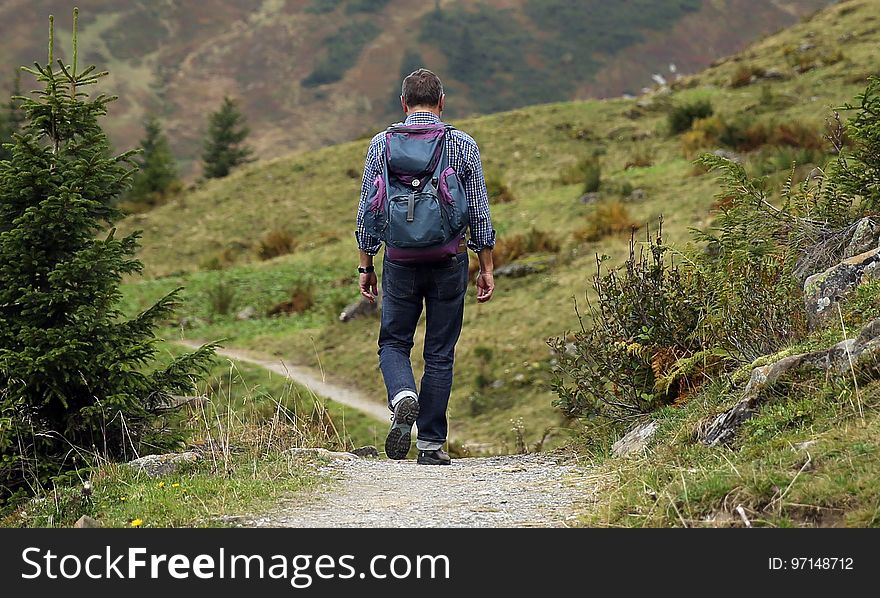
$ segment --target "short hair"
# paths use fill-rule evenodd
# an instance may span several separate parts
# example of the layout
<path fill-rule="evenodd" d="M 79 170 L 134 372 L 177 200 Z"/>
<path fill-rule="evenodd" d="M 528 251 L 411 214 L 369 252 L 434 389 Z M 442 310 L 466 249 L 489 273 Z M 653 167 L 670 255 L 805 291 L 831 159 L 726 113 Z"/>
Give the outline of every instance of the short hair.
<path fill-rule="evenodd" d="M 426 69 L 420 68 L 403 79 L 401 95 L 405 103 L 410 107 L 417 106 L 438 106 L 443 93 L 443 88 L 442 83 L 438 76 L 431 71 Z"/>

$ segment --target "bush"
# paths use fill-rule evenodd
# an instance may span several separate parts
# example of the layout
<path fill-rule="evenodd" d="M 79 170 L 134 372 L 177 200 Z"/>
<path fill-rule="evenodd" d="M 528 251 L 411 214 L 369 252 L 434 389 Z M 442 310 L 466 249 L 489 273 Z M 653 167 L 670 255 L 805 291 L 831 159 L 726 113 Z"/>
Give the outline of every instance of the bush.
<path fill-rule="evenodd" d="M 628 170 L 632 168 L 644 168 L 651 167 L 654 163 L 654 153 L 650 147 L 646 145 L 638 145 L 635 149 L 629 160 L 625 163 L 624 170 Z"/>
<path fill-rule="evenodd" d="M 584 157 L 574 164 L 563 170 L 560 176 L 560 182 L 563 184 L 582 184 L 584 193 L 596 192 L 600 189 L 602 180 L 601 166 L 597 157 Z"/>
<path fill-rule="evenodd" d="M 504 182 L 499 173 L 491 171 L 486 174 L 485 179 L 488 196 L 491 204 L 501 204 L 514 202 L 516 198 L 508 186 Z"/>
<path fill-rule="evenodd" d="M 583 229 L 575 233 L 580 240 L 591 242 L 600 240 L 608 236 L 623 233 L 630 233 L 638 228 L 637 223 L 631 218 L 627 206 L 619 200 L 609 200 L 597 204 L 590 217 L 589 224 Z"/>
<path fill-rule="evenodd" d="M 525 233 L 520 233 L 512 235 L 499 235 L 493 253 L 493 261 L 496 268 L 500 266 L 514 261 L 519 258 L 532 253 L 557 253 L 561 250 L 559 241 L 549 233 L 535 228 L 531 228 Z M 477 260 L 471 260 L 469 270 L 472 275 L 479 270 Z"/>
<path fill-rule="evenodd" d="M 288 255 L 294 251 L 297 245 L 296 240 L 288 230 L 279 228 L 268 231 L 260 241 L 257 252 L 260 259 L 267 260 L 284 255 Z"/>
<path fill-rule="evenodd" d="M 677 135 L 686 131 L 690 130 L 695 120 L 700 119 L 707 118 L 713 115 L 714 110 L 711 104 L 708 100 L 702 100 L 687 104 L 673 106 L 668 115 L 668 126 L 671 133 Z"/>
<path fill-rule="evenodd" d="M 315 297 L 313 287 L 307 285 L 294 287 L 291 291 L 288 299 L 274 306 L 269 310 L 267 315 L 271 316 L 296 314 L 306 312 L 314 306 L 315 302 Z"/>
<path fill-rule="evenodd" d="M 747 86 L 754 82 L 758 78 L 762 77 L 766 71 L 763 68 L 751 66 L 752 65 L 741 65 L 731 77 L 730 86 L 732 88 L 738 88 Z"/>
<path fill-rule="evenodd" d="M 215 285 L 207 290 L 207 296 L 209 304 L 210 314 L 217 315 L 223 316 L 228 315 L 233 311 L 236 295 L 234 287 L 228 283 L 220 275 Z"/>

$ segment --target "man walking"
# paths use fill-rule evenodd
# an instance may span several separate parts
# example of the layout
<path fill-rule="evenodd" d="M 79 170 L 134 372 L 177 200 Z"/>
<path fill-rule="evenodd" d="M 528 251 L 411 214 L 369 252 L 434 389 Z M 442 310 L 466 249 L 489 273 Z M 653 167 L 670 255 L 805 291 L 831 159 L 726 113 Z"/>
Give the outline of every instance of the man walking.
<path fill-rule="evenodd" d="M 417 423 L 418 464 L 449 465 L 452 460 L 442 448 L 447 439 L 447 408 L 452 385 L 455 346 L 460 336 L 468 277 L 467 247 L 478 254 L 480 269 L 476 282 L 479 303 L 490 301 L 494 290 L 492 250 L 495 243 L 479 149 L 474 139 L 440 121 L 445 101 L 441 80 L 432 72 L 421 68 L 403 79 L 401 104 L 406 117 L 405 122 L 373 137 L 367 153 L 355 235 L 360 249 L 359 285 L 362 296 L 373 302 L 378 294 L 378 282 L 372 261 L 383 241 L 385 245 L 382 279 L 383 296 L 378 344 L 379 365 L 385 382 L 392 423 L 384 448 L 389 459 L 404 459 L 409 451 L 413 423 Z M 417 389 L 410 360 L 413 338 L 424 305 L 426 313 L 426 329 L 424 347 L 424 375 Z M 465 243 L 464 232 L 469 225 L 470 237 Z"/>

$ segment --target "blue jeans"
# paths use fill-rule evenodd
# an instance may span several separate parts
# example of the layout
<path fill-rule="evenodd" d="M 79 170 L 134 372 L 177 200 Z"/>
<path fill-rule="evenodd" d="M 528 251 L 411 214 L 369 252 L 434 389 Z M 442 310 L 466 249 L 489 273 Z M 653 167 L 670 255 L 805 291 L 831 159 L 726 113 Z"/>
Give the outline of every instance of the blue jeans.
<path fill-rule="evenodd" d="M 465 252 L 438 264 L 404 265 L 385 258 L 383 263 L 381 324 L 378 345 L 379 364 L 388 393 L 389 407 L 392 398 L 405 390 L 411 390 L 418 396 L 419 406 L 417 446 L 424 450 L 440 447 L 446 441 L 448 428 L 446 413 L 452 385 L 455 346 L 461 333 L 465 297 L 468 279 L 468 257 Z M 424 304 L 426 309 L 426 330 L 424 346 L 424 375 L 417 391 L 410 358 L 414 335 Z"/>

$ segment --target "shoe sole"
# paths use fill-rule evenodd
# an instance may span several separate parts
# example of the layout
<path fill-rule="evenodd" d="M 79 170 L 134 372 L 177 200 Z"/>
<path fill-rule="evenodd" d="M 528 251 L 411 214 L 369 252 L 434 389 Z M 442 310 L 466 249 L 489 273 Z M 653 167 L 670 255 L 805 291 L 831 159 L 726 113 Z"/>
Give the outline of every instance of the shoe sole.
<path fill-rule="evenodd" d="M 385 450 L 387 457 L 393 460 L 403 460 L 407 455 L 411 447 L 411 439 L 412 427 L 416 422 L 419 412 L 419 405 L 417 400 L 411 397 L 405 397 L 399 402 L 395 409 L 391 427 L 385 441 Z"/>
<path fill-rule="evenodd" d="M 451 461 L 438 461 L 430 460 L 432 461 L 422 460 L 417 460 L 417 464 L 421 465 L 434 466 L 447 466 L 451 465 Z"/>

